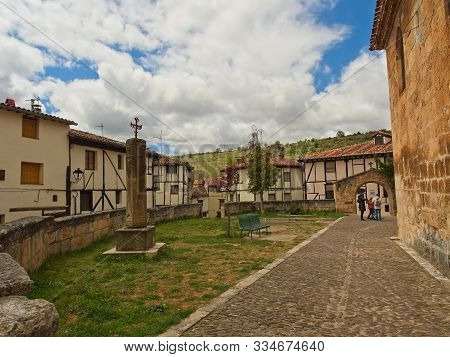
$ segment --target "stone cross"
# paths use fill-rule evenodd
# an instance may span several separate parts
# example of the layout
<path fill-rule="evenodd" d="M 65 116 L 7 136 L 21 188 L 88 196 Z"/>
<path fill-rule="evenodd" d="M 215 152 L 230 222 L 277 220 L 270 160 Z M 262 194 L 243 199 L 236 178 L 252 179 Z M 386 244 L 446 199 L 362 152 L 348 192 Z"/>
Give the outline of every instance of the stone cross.
<path fill-rule="evenodd" d="M 142 130 L 142 125 L 138 125 L 139 119 L 136 117 L 131 125 L 134 130 L 135 137 L 126 141 L 126 191 L 127 199 L 125 223 L 125 227 L 115 231 L 116 241 L 116 247 L 102 254 L 109 255 L 137 255 L 154 256 L 165 243 L 155 243 L 155 227 L 147 224 L 147 218 L 146 159 L 147 152 L 145 140 L 137 138 L 138 130 Z"/>
<path fill-rule="evenodd" d="M 140 118 L 136 117 L 134 119 L 135 123 L 130 123 L 130 126 L 134 129 L 135 139 L 137 139 L 138 131 L 142 129 L 142 125 L 140 125 L 138 124 L 140 120 L 138 119 Z"/>

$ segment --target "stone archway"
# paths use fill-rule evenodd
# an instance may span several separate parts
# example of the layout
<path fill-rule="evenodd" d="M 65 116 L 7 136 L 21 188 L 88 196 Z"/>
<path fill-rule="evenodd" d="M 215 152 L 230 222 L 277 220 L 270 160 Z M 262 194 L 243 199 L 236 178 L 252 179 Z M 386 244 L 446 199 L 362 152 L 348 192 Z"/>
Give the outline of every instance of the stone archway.
<path fill-rule="evenodd" d="M 336 210 L 340 212 L 351 213 L 355 213 L 356 201 L 356 195 L 360 187 L 368 183 L 375 183 L 384 187 L 388 194 L 388 202 L 391 209 L 391 214 L 395 215 L 397 210 L 396 204 L 395 191 L 393 184 L 386 179 L 380 172 L 374 169 L 369 170 L 364 172 L 338 181 L 334 183 L 334 192 L 335 196 Z"/>

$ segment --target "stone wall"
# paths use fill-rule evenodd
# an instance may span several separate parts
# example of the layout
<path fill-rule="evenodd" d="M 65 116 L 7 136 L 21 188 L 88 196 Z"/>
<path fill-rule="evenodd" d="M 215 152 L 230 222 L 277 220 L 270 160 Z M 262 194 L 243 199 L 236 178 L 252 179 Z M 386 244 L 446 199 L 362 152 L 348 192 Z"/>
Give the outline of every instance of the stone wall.
<path fill-rule="evenodd" d="M 8 253 L 22 266 L 28 271 L 36 270 L 48 257 L 52 255 L 80 249 L 86 247 L 103 236 L 113 234 L 115 230 L 124 226 L 125 218 L 125 209 L 70 216 L 60 218 L 46 217 L 29 217 L 10 222 L 0 226 L 0 252 Z M 149 223 L 153 224 L 164 221 L 190 217 L 201 217 L 201 204 L 186 204 L 177 206 L 148 208 Z"/>
<path fill-rule="evenodd" d="M 386 48 L 388 69 L 394 157 L 396 176 L 396 191 L 399 238 L 414 248 L 423 256 L 438 267 L 445 275 L 450 276 L 450 111 L 450 72 L 448 67 L 450 54 L 449 46 L 450 18 L 445 7 L 446 1 L 405 0 L 401 3 L 393 23 L 386 24 L 392 31 Z M 402 91 L 402 71 L 399 42 L 395 40 L 398 33 L 402 34 L 406 72 L 406 86 Z"/>
<path fill-rule="evenodd" d="M 279 212 L 287 213 L 291 207 L 296 207 L 300 208 L 303 212 L 318 211 L 335 211 L 335 200 L 296 200 L 294 201 L 270 201 L 264 202 L 264 208 L 266 211 Z M 232 202 L 230 203 L 225 203 L 225 209 L 227 213 L 233 214 L 237 214 L 255 211 L 259 210 L 259 202 Z"/>

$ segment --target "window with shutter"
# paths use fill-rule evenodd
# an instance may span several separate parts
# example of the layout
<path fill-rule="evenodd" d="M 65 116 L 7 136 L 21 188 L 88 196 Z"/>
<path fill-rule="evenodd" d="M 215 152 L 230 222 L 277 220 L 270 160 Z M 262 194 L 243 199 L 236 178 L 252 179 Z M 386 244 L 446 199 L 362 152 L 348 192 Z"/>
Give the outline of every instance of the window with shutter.
<path fill-rule="evenodd" d="M 23 118 L 22 121 L 22 137 L 30 138 L 34 139 L 38 139 L 38 132 L 39 122 L 37 119 Z"/>
<path fill-rule="evenodd" d="M 86 150 L 85 155 L 85 169 L 88 170 L 95 170 L 95 152 L 93 151 Z"/>
<path fill-rule="evenodd" d="M 42 164 L 38 163 L 21 162 L 21 184 L 42 184 Z"/>

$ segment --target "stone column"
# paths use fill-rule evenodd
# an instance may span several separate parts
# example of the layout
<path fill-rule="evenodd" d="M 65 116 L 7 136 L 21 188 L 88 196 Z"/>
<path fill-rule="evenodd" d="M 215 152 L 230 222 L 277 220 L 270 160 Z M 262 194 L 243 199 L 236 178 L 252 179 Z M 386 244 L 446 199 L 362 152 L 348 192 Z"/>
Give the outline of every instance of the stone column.
<path fill-rule="evenodd" d="M 126 228 L 141 228 L 147 226 L 147 217 L 146 178 L 146 142 L 142 139 L 133 138 L 126 141 L 126 164 L 127 186 Z"/>

